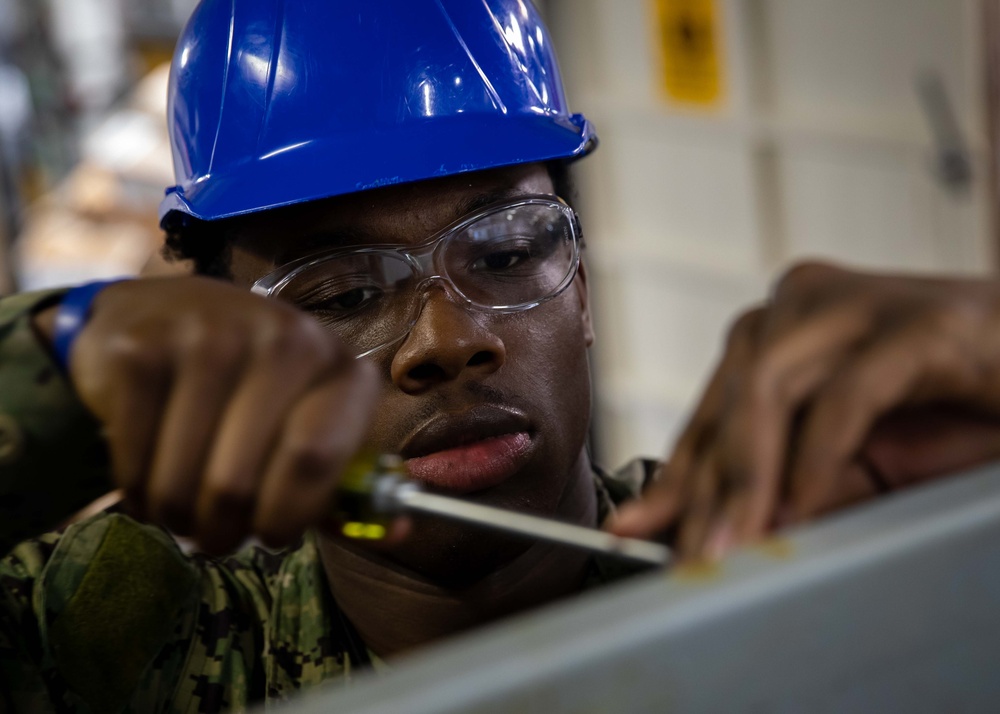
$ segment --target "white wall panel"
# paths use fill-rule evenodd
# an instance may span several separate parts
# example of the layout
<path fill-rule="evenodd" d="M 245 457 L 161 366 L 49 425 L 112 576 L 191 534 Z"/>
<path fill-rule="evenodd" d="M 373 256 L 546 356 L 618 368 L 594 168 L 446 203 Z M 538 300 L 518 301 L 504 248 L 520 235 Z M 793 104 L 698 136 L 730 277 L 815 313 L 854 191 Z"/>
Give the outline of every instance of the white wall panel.
<path fill-rule="evenodd" d="M 594 249 L 589 257 L 594 285 L 597 363 L 599 380 L 599 406 L 607 410 L 600 423 L 611 430 L 602 441 L 608 464 L 618 465 L 636 454 L 660 454 L 679 428 L 687 406 L 697 397 L 720 353 L 726 330 L 738 308 L 759 301 L 766 290 L 765 278 L 737 274 L 724 276 L 697 266 L 675 266 L 646 253 L 620 251 L 610 252 Z"/>
<path fill-rule="evenodd" d="M 977 238 L 977 205 L 972 195 L 950 194 L 932 179 L 925 156 L 888 151 L 845 150 L 835 146 L 823 146 L 786 153 L 780 161 L 779 182 L 785 206 L 787 245 L 790 256 L 821 256 L 867 267 L 924 271 L 979 271 L 986 267 Z"/>
<path fill-rule="evenodd" d="M 800 117 L 866 118 L 874 122 L 923 126 L 914 91 L 915 73 L 929 68 L 940 74 L 961 113 L 971 121 L 978 107 L 978 77 L 970 74 L 966 63 L 976 44 L 968 31 L 967 14 L 975 11 L 975 3 L 960 0 L 750 0 L 758 3 L 764 16 L 768 61 L 770 102 L 775 114 Z"/>
<path fill-rule="evenodd" d="M 822 256 L 871 267 L 931 270 L 938 266 L 933 221 L 932 186 L 921 180 L 921 167 L 913 167 L 911 158 L 892 152 L 844 151 L 829 146 L 787 153 L 780 161 L 780 185 L 786 208 L 786 235 L 791 255 Z"/>
<path fill-rule="evenodd" d="M 610 469 L 620 468 L 634 458 L 662 459 L 679 436 L 687 414 L 684 409 L 662 400 L 632 400 L 614 399 L 605 394 L 597 403 L 604 421 L 600 444 L 602 467 Z"/>
<path fill-rule="evenodd" d="M 655 85 L 655 68 L 648 59 L 654 36 L 651 21 L 653 16 L 648 4 L 631 0 L 611 2 L 607 0 L 558 0 L 551 3 L 550 15 L 553 19 L 557 50 L 574 103 L 578 109 L 583 97 L 591 94 L 639 98 L 646 97 Z M 566 43 L 559 41 L 567 36 L 574 37 L 573 47 L 565 47 Z"/>
<path fill-rule="evenodd" d="M 984 153 L 972 156 L 974 181 L 968 192 L 956 194 L 943 190 L 935 183 L 933 194 L 933 227 L 940 266 L 946 270 L 966 273 L 985 274 L 995 273 L 997 264 L 995 247 L 991 230 L 991 196 L 987 179 L 988 171 Z M 928 174 L 924 174 L 924 181 L 930 181 Z"/>
<path fill-rule="evenodd" d="M 716 264 L 721 268 L 759 270 L 763 268 L 754 205 L 754 169 L 749 148 L 741 140 L 666 134 L 648 125 L 626 121 L 620 129 L 612 128 L 606 145 L 610 156 L 609 193 L 615 207 L 616 224 L 629 227 L 618 240 L 629 240 L 636 249 L 646 248 L 660 252 L 662 258 L 687 259 Z"/>

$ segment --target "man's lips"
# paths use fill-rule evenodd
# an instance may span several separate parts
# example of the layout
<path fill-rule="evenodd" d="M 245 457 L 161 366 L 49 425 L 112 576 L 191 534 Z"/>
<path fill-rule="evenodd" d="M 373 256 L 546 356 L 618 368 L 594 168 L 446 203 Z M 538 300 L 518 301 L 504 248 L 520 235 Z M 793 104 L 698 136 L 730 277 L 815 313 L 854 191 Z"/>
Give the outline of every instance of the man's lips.
<path fill-rule="evenodd" d="M 449 491 L 465 493 L 486 489 L 500 484 L 515 474 L 526 462 L 532 448 L 532 437 L 526 432 L 517 432 L 474 442 L 465 445 L 406 460 L 405 465 L 412 478 Z"/>
<path fill-rule="evenodd" d="M 518 412 L 485 404 L 459 413 L 438 415 L 422 425 L 407 439 L 400 451 L 405 460 L 405 466 L 414 479 L 445 490 L 465 493 L 482 490 L 498 485 L 512 476 L 524 466 L 530 457 L 534 444 L 527 418 Z"/>

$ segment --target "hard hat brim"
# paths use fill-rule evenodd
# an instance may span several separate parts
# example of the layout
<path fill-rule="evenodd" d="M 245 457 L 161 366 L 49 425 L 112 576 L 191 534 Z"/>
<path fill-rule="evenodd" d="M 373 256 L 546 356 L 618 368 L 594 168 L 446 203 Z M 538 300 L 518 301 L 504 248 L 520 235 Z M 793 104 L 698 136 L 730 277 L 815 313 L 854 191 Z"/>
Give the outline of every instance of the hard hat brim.
<path fill-rule="evenodd" d="M 170 188 L 160 207 L 160 220 L 175 210 L 203 220 L 212 221 L 386 186 L 512 165 L 582 158 L 596 147 L 597 137 L 592 125 L 582 115 L 560 116 L 541 115 L 533 116 L 481 116 L 481 121 L 469 122 L 467 117 L 437 117 L 413 124 L 402 132 L 398 126 L 389 131 L 372 130 L 352 136 L 294 143 L 248 159 L 223 175 L 213 174 L 191 184 Z M 406 176 L 396 173 L 400 155 L 408 155 Z"/>

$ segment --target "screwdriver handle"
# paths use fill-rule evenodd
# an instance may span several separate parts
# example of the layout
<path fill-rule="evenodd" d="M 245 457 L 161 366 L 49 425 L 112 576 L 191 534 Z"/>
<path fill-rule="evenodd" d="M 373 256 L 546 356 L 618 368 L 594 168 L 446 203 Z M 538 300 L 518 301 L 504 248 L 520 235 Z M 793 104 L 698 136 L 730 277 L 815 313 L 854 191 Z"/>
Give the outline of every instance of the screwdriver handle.
<path fill-rule="evenodd" d="M 344 535 L 350 538 L 365 540 L 379 540 L 385 537 L 389 523 L 400 510 L 395 494 L 399 488 L 417 488 L 417 484 L 408 481 L 402 459 L 397 456 L 366 450 L 356 455 L 348 464 L 339 483 L 333 514 Z"/>

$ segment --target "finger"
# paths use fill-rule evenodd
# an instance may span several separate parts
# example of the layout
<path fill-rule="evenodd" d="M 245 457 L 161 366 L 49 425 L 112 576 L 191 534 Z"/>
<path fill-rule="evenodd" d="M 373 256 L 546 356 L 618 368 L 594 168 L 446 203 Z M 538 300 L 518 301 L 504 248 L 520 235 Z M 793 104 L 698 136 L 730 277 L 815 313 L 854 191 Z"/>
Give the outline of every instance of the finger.
<path fill-rule="evenodd" d="M 956 472 L 1000 458 L 1000 418 L 994 415 L 981 413 L 940 404 L 896 411 L 877 423 L 863 448 L 863 458 L 883 476 L 889 488 L 896 488 L 944 474 Z"/>
<path fill-rule="evenodd" d="M 253 518 L 253 531 L 266 543 L 274 546 L 287 545 L 301 535 L 304 530 L 320 522 L 329 512 L 339 477 L 348 460 L 356 454 L 366 436 L 378 391 L 378 381 L 373 367 L 365 362 L 352 362 L 351 367 L 312 391 L 293 408 L 286 421 L 275 453 L 262 482 Z"/>
<path fill-rule="evenodd" d="M 790 471 L 790 505 L 792 519 L 800 520 L 821 511 L 833 497 L 838 477 L 845 472 L 862 447 L 877 420 L 892 409 L 912 402 L 916 398 L 922 401 L 936 396 L 935 381 L 940 376 L 939 388 L 953 381 L 951 376 L 974 369 L 955 342 L 924 326 L 914 326 L 901 331 L 893 338 L 874 345 L 856 358 L 817 394 L 804 424 L 799 450 Z"/>
<path fill-rule="evenodd" d="M 793 320 L 798 321 L 809 314 L 817 312 L 819 307 L 833 299 L 844 296 L 857 289 L 855 284 L 860 275 L 853 271 L 846 270 L 836 265 L 817 260 L 807 260 L 798 263 L 787 269 L 772 286 L 771 303 L 780 306 L 787 315 L 791 315 Z"/>
<path fill-rule="evenodd" d="M 880 493 L 880 487 L 877 482 L 878 474 L 871 473 L 868 468 L 868 464 L 850 463 L 838 477 L 835 492 L 824 510 L 835 510 L 848 507 L 871 499 Z"/>
<path fill-rule="evenodd" d="M 186 347 L 177 367 L 177 377 L 165 411 L 153 461 L 152 472 L 147 485 L 146 502 L 150 517 L 181 535 L 192 535 L 194 528 L 194 507 L 209 452 L 222 414 L 243 368 L 243 356 L 239 343 L 201 339 L 196 343 Z"/>
<path fill-rule="evenodd" d="M 735 546 L 759 537 L 760 533 L 748 533 L 745 527 L 752 499 L 759 497 L 759 489 L 770 489 L 772 503 L 777 501 L 778 484 L 756 483 L 751 480 L 749 472 L 743 464 L 727 463 L 725 456 L 715 451 L 711 459 L 706 460 L 704 469 L 711 471 L 711 478 L 703 474 L 698 477 L 714 485 L 714 493 L 710 495 L 711 504 L 692 504 L 691 510 L 699 515 L 697 526 L 692 517 L 691 534 L 685 547 L 688 557 L 716 561 L 722 558 L 728 550 Z"/>
<path fill-rule="evenodd" d="M 738 531 L 734 524 L 740 521 L 740 502 L 727 502 L 720 514 L 711 520 L 701 551 L 695 556 L 712 562 L 722 559 L 729 550 L 741 543 L 737 535 Z"/>
<path fill-rule="evenodd" d="M 112 402 L 104 427 L 104 432 L 109 448 L 114 478 L 117 485 L 123 489 L 134 513 L 140 517 L 145 509 L 146 480 L 150 473 L 163 413 L 166 407 L 171 382 L 166 369 L 159 366 L 138 368 L 135 364 L 123 365 L 111 369 L 115 386 Z"/>
<path fill-rule="evenodd" d="M 229 403 L 207 462 L 194 510 L 196 538 L 202 548 L 211 553 L 225 553 L 238 546 L 250 531 L 259 487 L 267 467 L 270 453 L 278 440 L 284 421 L 295 402 L 317 381 L 339 368 L 344 358 L 338 359 L 335 345 L 327 336 L 315 331 L 310 323 L 300 335 L 295 327 L 287 327 L 288 332 L 275 332 L 256 353 L 241 384 Z"/>
<path fill-rule="evenodd" d="M 619 507 L 618 511 L 612 514 L 605 525 L 605 529 L 621 537 L 642 538 L 650 538 L 666 530 L 674 521 L 686 498 L 689 484 L 685 472 L 679 466 L 680 460 L 658 465 L 653 484 L 643 493 L 641 499 L 628 502 Z"/>
<path fill-rule="evenodd" d="M 774 503 L 778 501 L 779 480 L 756 482 L 746 464 L 733 462 L 720 455 L 716 460 L 716 468 L 719 472 L 716 512 L 703 539 L 702 549 L 696 555 L 711 560 L 719 560 L 731 547 L 757 539 L 762 533 L 751 526 L 754 510 L 754 504 L 762 498 L 760 491 L 767 490 L 767 501 Z"/>
<path fill-rule="evenodd" d="M 700 462 L 693 473 L 690 497 L 684 508 L 679 526 L 678 553 L 681 560 L 689 560 L 701 557 L 705 550 L 705 545 L 709 530 L 718 512 L 718 470 L 713 458 L 709 457 Z"/>
<path fill-rule="evenodd" d="M 737 540 L 742 542 L 754 539 L 766 531 L 774 516 L 795 416 L 813 393 L 829 380 L 845 356 L 851 352 L 866 333 L 871 319 L 868 312 L 853 303 L 842 303 L 804 323 L 786 327 L 781 334 L 775 334 L 740 374 L 734 376 L 730 399 L 720 431 L 719 460 L 723 470 L 722 495 L 736 502 L 722 510 L 733 514 Z"/>

